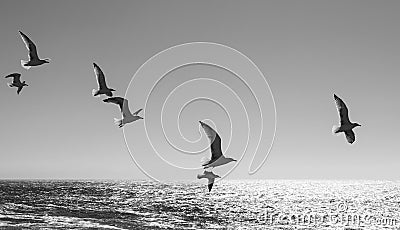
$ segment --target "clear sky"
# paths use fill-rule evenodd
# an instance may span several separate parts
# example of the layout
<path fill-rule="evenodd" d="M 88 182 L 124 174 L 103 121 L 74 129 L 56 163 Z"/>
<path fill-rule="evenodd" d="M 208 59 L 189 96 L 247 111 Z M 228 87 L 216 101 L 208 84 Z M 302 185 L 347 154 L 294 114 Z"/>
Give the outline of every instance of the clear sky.
<path fill-rule="evenodd" d="M 250 58 L 264 74 L 274 95 L 277 113 L 277 130 L 274 146 L 262 168 L 254 176 L 247 173 L 254 151 L 252 146 L 228 178 L 233 179 L 380 179 L 397 180 L 400 161 L 399 141 L 400 93 L 398 89 L 400 81 L 400 1 L 371 1 L 365 0 L 339 1 L 168 1 L 38 0 L 34 1 L 4 0 L 0 2 L 0 72 L 2 76 L 19 71 L 28 85 L 19 96 L 7 86 L 8 79 L 1 79 L 0 90 L 1 117 L 0 122 L 0 178 L 83 178 L 143 179 L 147 178 L 133 162 L 125 144 L 123 132 L 113 124 L 113 118 L 120 116 L 118 106 L 101 103 L 102 98 L 93 98 L 90 91 L 97 86 L 91 63 L 96 62 L 106 74 L 108 86 L 117 90 L 114 95 L 124 96 L 129 83 L 139 67 L 155 54 L 170 47 L 188 42 L 201 41 L 220 43 L 238 50 Z M 240 104 L 229 89 L 206 78 L 218 80 L 230 86 L 244 101 L 254 129 L 250 129 L 250 136 L 257 136 L 258 113 L 250 95 L 232 72 L 213 66 L 193 65 L 177 69 L 166 75 L 155 88 L 147 104 L 143 94 L 160 76 L 143 76 L 130 87 L 127 96 L 132 111 L 146 107 L 144 120 L 126 126 L 125 133 L 131 151 L 154 176 L 161 179 L 193 179 L 200 169 L 178 171 L 162 163 L 150 160 L 156 155 L 147 142 L 145 126 L 155 147 L 162 150 L 160 154 L 174 164 L 190 168 L 198 166 L 200 158 L 209 155 L 208 151 L 195 156 L 183 155 L 168 146 L 160 131 L 160 111 L 167 96 L 175 88 L 186 81 L 184 87 L 178 87 L 166 103 L 164 113 L 170 116 L 164 123 L 166 132 L 170 141 L 189 151 L 195 151 L 207 145 L 207 139 L 199 134 L 198 119 L 212 119 L 221 135 L 225 155 L 240 159 L 247 136 L 246 119 Z M 356 129 L 356 142 L 352 145 L 347 144 L 343 135 L 336 137 L 331 134 L 332 126 L 338 124 L 338 116 L 332 93 L 341 97 L 349 107 L 351 120 L 363 126 Z M 52 59 L 51 63 L 25 71 L 20 65 L 20 59 L 27 60 L 27 51 L 17 31 L 22 30 L 37 44 L 40 57 Z M 179 123 L 183 136 L 192 141 L 202 138 L 198 143 L 185 142 L 176 131 L 179 106 L 196 96 L 206 96 L 216 98 L 226 106 L 232 119 L 232 138 L 229 120 L 221 107 L 211 101 L 201 100 L 191 103 L 182 111 Z M 270 95 L 259 95 L 267 103 L 264 128 L 269 141 L 273 133 L 273 109 Z M 223 174 L 232 168 L 233 164 L 214 169 L 216 173 Z M 257 154 L 259 160 L 268 149 L 268 140 Z M 251 81 L 255 76 L 247 75 L 242 78 Z M 252 85 L 257 89 L 265 89 L 263 85 Z M 230 137 L 232 143 L 227 150 Z"/>

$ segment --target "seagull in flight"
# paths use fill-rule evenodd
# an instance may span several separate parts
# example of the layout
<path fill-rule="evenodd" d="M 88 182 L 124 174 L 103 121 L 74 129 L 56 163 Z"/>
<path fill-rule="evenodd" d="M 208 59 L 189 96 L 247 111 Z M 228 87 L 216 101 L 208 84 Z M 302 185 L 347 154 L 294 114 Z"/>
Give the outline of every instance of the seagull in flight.
<path fill-rule="evenodd" d="M 208 125 L 201 121 L 199 121 L 200 124 L 204 130 L 210 142 L 211 155 L 211 159 L 203 163 L 202 166 L 204 166 L 204 169 L 208 168 L 212 168 L 223 165 L 236 160 L 232 158 L 227 158 L 222 154 L 221 145 L 221 139 L 217 132 Z"/>
<path fill-rule="evenodd" d="M 344 132 L 345 135 L 348 142 L 348 143 L 352 144 L 355 140 L 355 134 L 352 129 L 361 125 L 357 123 L 352 123 L 349 119 L 348 113 L 348 109 L 343 100 L 334 94 L 334 97 L 339 114 L 340 118 L 340 126 L 336 128 L 335 127 L 334 133 L 337 133 Z"/>
<path fill-rule="evenodd" d="M 212 172 L 206 171 L 206 170 L 202 173 L 204 174 L 198 174 L 197 177 L 198 179 L 207 178 L 208 180 L 208 188 L 209 192 L 210 192 L 213 186 L 215 179 L 215 178 L 219 178 L 221 177 L 217 175 Z"/>
<path fill-rule="evenodd" d="M 115 90 L 107 87 L 105 79 L 105 76 L 103 72 L 100 68 L 96 63 L 93 63 L 95 75 L 96 75 L 97 80 L 99 88 L 98 90 L 92 89 L 93 96 L 97 96 L 102 94 L 112 97 L 113 95 L 112 91 L 116 91 Z"/>
<path fill-rule="evenodd" d="M 142 109 L 137 110 L 137 111 L 132 114 L 129 109 L 128 102 L 128 100 L 121 97 L 112 97 L 102 100 L 107 103 L 113 103 L 119 105 L 123 117 L 122 119 L 118 119 L 114 118 L 114 120 L 115 124 L 119 126 L 119 128 L 122 128 L 125 124 L 133 122 L 140 119 L 143 119 L 143 117 L 138 116 L 138 113 L 142 111 Z"/>
<path fill-rule="evenodd" d="M 29 69 L 33 66 L 39 66 L 46 63 L 49 63 L 50 59 L 49 58 L 41 59 L 40 59 L 38 55 L 36 46 L 30 38 L 26 35 L 23 32 L 19 31 L 20 35 L 21 35 L 22 39 L 26 46 L 29 52 L 29 61 L 27 61 L 21 60 L 21 64 L 23 68 L 28 69 Z"/>
<path fill-rule="evenodd" d="M 21 82 L 20 79 L 21 74 L 17 73 L 13 73 L 8 75 L 4 78 L 8 78 L 12 77 L 13 79 L 12 83 L 8 83 L 9 87 L 15 87 L 19 88 L 17 90 L 17 94 L 19 94 L 23 88 L 24 86 L 28 86 L 29 85 L 25 84 L 25 81 Z"/>

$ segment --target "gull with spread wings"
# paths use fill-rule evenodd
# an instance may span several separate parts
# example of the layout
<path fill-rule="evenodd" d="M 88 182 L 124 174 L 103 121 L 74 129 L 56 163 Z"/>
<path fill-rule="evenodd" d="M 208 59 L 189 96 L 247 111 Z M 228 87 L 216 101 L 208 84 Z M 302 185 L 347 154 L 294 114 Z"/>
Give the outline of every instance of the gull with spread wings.
<path fill-rule="evenodd" d="M 112 91 L 116 91 L 115 90 L 107 87 L 104 73 L 96 63 L 93 63 L 95 75 L 96 75 L 97 80 L 99 88 L 98 90 L 92 89 L 93 96 L 97 96 L 102 94 L 112 97 L 113 95 Z"/>
<path fill-rule="evenodd" d="M 144 119 L 142 118 L 144 117 L 138 116 L 138 113 L 142 111 L 142 109 L 137 110 L 137 111 L 132 114 L 129 109 L 128 102 L 128 100 L 121 97 L 112 97 L 102 100 L 107 103 L 113 103 L 119 105 L 123 117 L 122 119 L 118 119 L 114 118 L 114 120 L 115 124 L 119 126 L 119 128 L 122 128 L 125 124 L 133 122 L 140 119 Z"/>
<path fill-rule="evenodd" d="M 17 90 L 17 94 L 19 94 L 23 88 L 25 86 L 29 86 L 24 82 L 26 81 L 21 82 L 20 79 L 21 74 L 17 73 L 13 73 L 8 75 L 4 78 L 8 78 L 12 77 L 13 79 L 12 83 L 8 83 L 9 87 L 15 87 L 19 88 Z"/>
<path fill-rule="evenodd" d="M 211 155 L 211 159 L 203 163 L 202 166 L 204 166 L 204 169 L 208 168 L 212 168 L 226 164 L 230 162 L 236 161 L 235 159 L 231 158 L 227 158 L 222 154 L 221 145 L 221 139 L 217 132 L 208 125 L 201 121 L 199 121 L 200 124 L 204 130 L 210 142 Z"/>
<path fill-rule="evenodd" d="M 33 66 L 39 66 L 46 63 L 49 63 L 50 59 L 49 58 L 41 59 L 39 57 L 37 52 L 37 48 L 36 46 L 30 38 L 26 35 L 23 32 L 19 31 L 20 35 L 21 35 L 22 39 L 26 46 L 29 52 L 29 61 L 27 61 L 21 60 L 21 64 L 23 68 L 28 69 L 29 69 Z"/>
<path fill-rule="evenodd" d="M 210 192 L 213 186 L 215 179 L 215 178 L 219 178 L 221 177 L 217 175 L 212 172 L 206 171 L 206 170 L 202 173 L 204 174 L 198 174 L 197 177 L 198 179 L 207 178 L 208 180 L 208 188 L 209 192 Z"/>
<path fill-rule="evenodd" d="M 348 113 L 348 109 L 343 100 L 334 94 L 334 98 L 336 103 L 340 118 L 340 126 L 334 129 L 334 133 L 338 133 L 343 132 L 345 135 L 348 142 L 348 143 L 352 144 L 355 140 L 355 134 L 352 129 L 361 125 L 357 123 L 352 123 L 349 118 Z"/>

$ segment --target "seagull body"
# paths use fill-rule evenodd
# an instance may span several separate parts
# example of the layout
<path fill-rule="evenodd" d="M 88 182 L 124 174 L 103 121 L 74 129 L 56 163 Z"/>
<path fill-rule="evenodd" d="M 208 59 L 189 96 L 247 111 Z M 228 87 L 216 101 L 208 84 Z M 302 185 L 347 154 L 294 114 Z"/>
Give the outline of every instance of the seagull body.
<path fill-rule="evenodd" d="M 129 109 L 128 102 L 128 100 L 121 97 L 112 97 L 102 100 L 107 103 L 113 103 L 119 105 L 123 117 L 122 119 L 118 119 L 114 118 L 114 120 L 115 124 L 119 126 L 119 128 L 122 128 L 125 124 L 133 122 L 140 119 L 143 119 L 143 117 L 138 116 L 138 113 L 142 111 L 142 109 L 137 110 L 136 112 L 132 114 Z"/>
<path fill-rule="evenodd" d="M 20 35 L 21 35 L 22 39 L 26 46 L 29 52 L 29 61 L 27 61 L 21 60 L 21 64 L 23 68 L 28 69 L 29 69 L 33 66 L 39 66 L 46 63 L 49 63 L 50 59 L 46 58 L 44 59 L 40 59 L 38 55 L 36 45 L 32 42 L 34 41 L 30 40 L 28 36 L 23 33 L 24 32 L 19 31 Z"/>
<path fill-rule="evenodd" d="M 215 178 L 219 178 L 221 177 L 217 175 L 212 172 L 206 171 L 206 170 L 202 173 L 204 174 L 198 174 L 197 177 L 198 179 L 207 178 L 208 180 L 208 188 L 209 192 L 210 192 L 213 186 L 215 179 Z"/>
<path fill-rule="evenodd" d="M 221 139 L 217 132 L 208 125 L 201 121 L 199 121 L 206 134 L 210 141 L 211 157 L 211 159 L 203 163 L 202 166 L 204 166 L 204 169 L 208 168 L 212 168 L 223 165 L 236 160 L 232 158 L 227 158 L 222 154 L 221 145 Z"/>
<path fill-rule="evenodd" d="M 12 77 L 13 78 L 13 82 L 8 84 L 10 88 L 11 87 L 16 87 L 18 88 L 17 93 L 18 94 L 20 93 L 24 86 L 28 86 L 29 85 L 25 84 L 25 81 L 21 82 L 20 79 L 21 74 L 17 73 L 13 73 L 8 75 L 4 78 L 8 78 Z"/>
<path fill-rule="evenodd" d="M 339 114 L 340 120 L 340 126 L 334 130 L 334 133 L 338 133 L 343 132 L 345 135 L 348 142 L 348 143 L 352 144 L 355 140 L 355 134 L 352 129 L 361 125 L 357 123 L 352 123 L 349 119 L 348 113 L 348 109 L 344 102 L 339 97 L 334 94 L 334 98 L 336 103 Z"/>
<path fill-rule="evenodd" d="M 98 90 L 92 89 L 93 96 L 97 96 L 102 94 L 112 97 L 113 95 L 112 91 L 116 91 L 115 90 L 107 87 L 105 79 L 105 76 L 103 72 L 100 68 L 96 63 L 93 63 L 95 75 L 96 75 L 97 80 L 99 88 Z"/>

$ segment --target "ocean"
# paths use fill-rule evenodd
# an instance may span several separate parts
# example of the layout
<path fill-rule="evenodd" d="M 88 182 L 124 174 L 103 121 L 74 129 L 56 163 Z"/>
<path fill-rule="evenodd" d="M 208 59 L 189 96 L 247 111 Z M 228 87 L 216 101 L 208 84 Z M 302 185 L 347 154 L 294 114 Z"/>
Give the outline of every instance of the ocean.
<path fill-rule="evenodd" d="M 0 180 L 0 229 L 396 229 L 400 229 L 400 183 L 391 181 L 339 181 L 275 180 L 223 180 L 214 184 L 213 190 L 209 193 L 205 181 L 193 182 L 176 182 L 162 183 L 150 181 L 119 181 L 83 180 L 79 181 L 67 180 Z"/>

